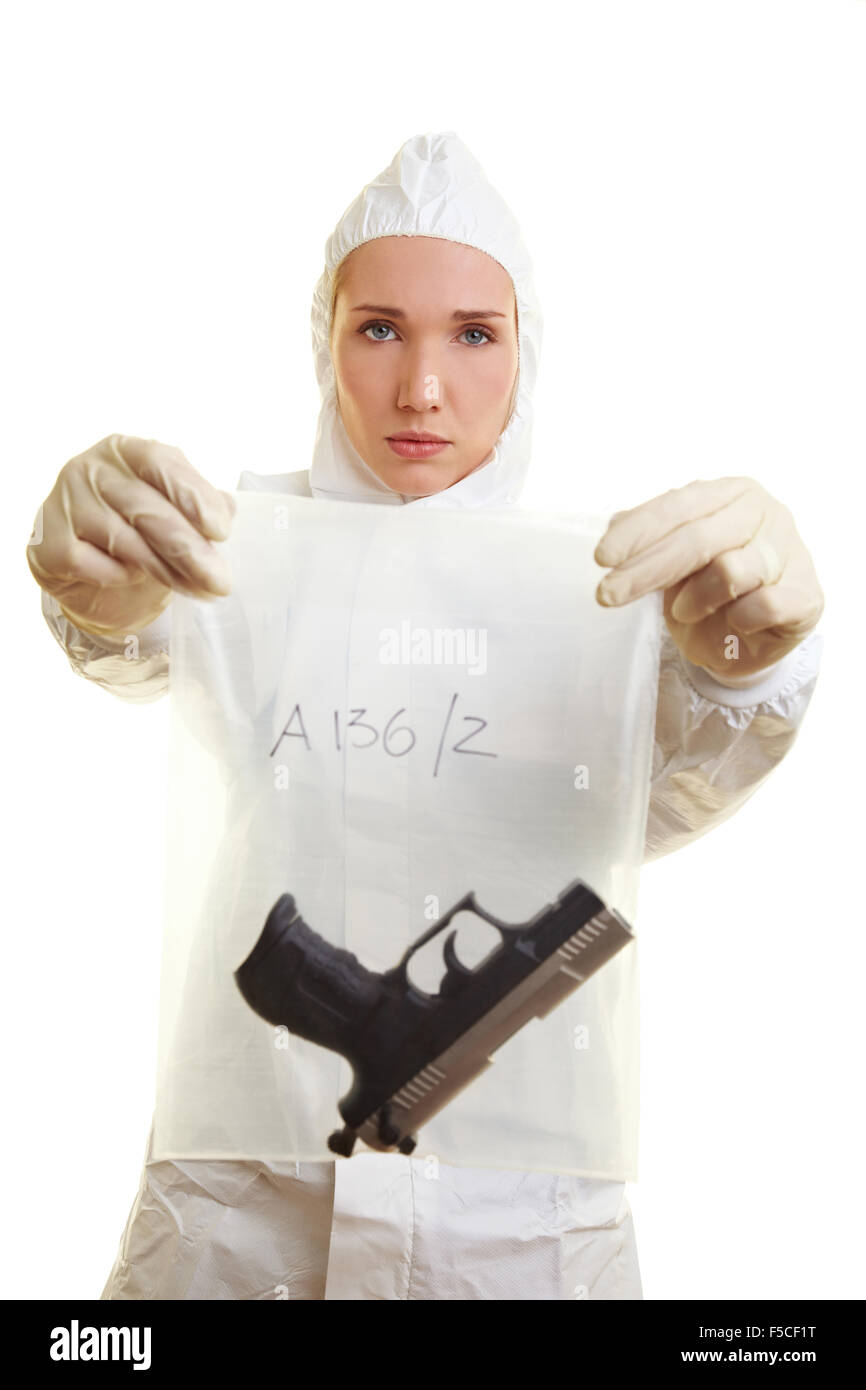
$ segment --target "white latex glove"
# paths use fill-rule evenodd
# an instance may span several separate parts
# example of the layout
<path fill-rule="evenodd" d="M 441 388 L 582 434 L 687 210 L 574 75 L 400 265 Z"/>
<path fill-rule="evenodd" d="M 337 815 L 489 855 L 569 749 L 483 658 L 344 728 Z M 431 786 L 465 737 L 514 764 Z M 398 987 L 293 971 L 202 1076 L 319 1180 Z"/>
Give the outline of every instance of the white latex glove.
<path fill-rule="evenodd" d="M 96 635 L 121 636 L 148 626 L 168 606 L 173 589 L 196 598 L 213 598 L 231 591 L 227 561 L 212 542 L 227 540 L 236 506 L 230 494 L 214 488 L 194 469 L 180 449 L 151 440 L 112 434 L 66 463 L 41 508 L 26 553 L 30 570 L 39 585 L 57 599 L 64 613 L 78 628 Z"/>
<path fill-rule="evenodd" d="M 672 638 L 686 659 L 727 684 L 752 680 L 765 669 L 781 661 L 818 623 L 825 605 L 812 558 L 797 531 L 791 511 L 752 478 L 735 476 L 694 482 L 664 494 L 630 510 L 614 514 L 593 558 L 599 565 L 615 567 L 598 586 L 595 597 L 604 606 L 620 605 L 662 588 L 665 621 Z"/>

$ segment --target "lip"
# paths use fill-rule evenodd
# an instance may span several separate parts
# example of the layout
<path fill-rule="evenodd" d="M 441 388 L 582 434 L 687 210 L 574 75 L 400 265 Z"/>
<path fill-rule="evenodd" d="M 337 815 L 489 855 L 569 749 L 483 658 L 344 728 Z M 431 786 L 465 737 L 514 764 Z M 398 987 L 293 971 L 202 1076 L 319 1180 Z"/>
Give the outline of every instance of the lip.
<path fill-rule="evenodd" d="M 450 441 L 424 431 L 405 431 L 395 435 L 387 437 L 386 441 L 390 447 L 398 456 L 409 459 L 424 459 L 434 456 L 449 446 Z"/>
<path fill-rule="evenodd" d="M 402 431 L 396 433 L 392 436 L 386 437 L 390 440 L 416 442 L 426 442 L 445 443 L 450 442 L 443 437 L 433 433 L 424 431 Z"/>

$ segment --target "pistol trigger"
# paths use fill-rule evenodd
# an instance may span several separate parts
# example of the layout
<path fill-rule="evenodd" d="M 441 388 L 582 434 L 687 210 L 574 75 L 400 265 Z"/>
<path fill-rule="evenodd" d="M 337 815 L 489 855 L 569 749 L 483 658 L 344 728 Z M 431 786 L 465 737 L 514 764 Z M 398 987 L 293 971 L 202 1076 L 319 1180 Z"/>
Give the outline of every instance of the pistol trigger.
<path fill-rule="evenodd" d="M 458 933 L 457 928 L 447 936 L 443 950 L 443 957 L 446 963 L 449 974 L 453 973 L 462 977 L 473 974 L 473 970 L 465 966 L 458 958 L 454 944 Z"/>

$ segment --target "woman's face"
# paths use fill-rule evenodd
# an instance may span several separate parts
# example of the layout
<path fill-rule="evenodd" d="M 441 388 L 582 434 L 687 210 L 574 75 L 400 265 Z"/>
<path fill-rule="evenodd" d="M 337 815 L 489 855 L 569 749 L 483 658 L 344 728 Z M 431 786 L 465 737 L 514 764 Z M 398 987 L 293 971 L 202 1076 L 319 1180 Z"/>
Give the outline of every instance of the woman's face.
<path fill-rule="evenodd" d="M 388 486 L 404 495 L 429 496 L 450 487 L 486 460 L 507 424 L 518 364 L 515 299 L 511 279 L 499 262 L 475 248 L 438 238 L 398 236 L 374 239 L 355 249 L 346 259 L 335 309 L 331 341 L 339 410 L 350 440 L 366 464 Z M 447 441 L 443 449 L 426 457 L 402 457 L 388 439 L 405 432 L 435 434 Z"/>

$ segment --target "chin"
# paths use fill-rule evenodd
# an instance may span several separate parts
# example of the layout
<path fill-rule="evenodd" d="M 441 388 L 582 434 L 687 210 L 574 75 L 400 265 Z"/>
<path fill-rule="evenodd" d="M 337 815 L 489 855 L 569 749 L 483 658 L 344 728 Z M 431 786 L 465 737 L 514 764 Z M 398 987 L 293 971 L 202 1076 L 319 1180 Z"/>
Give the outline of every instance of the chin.
<path fill-rule="evenodd" d="M 389 468 L 386 474 L 380 477 L 390 488 L 404 495 L 421 496 L 430 496 L 442 491 L 451 486 L 457 479 L 443 472 L 437 472 L 427 461 L 420 464 L 411 464 L 397 469 Z"/>

